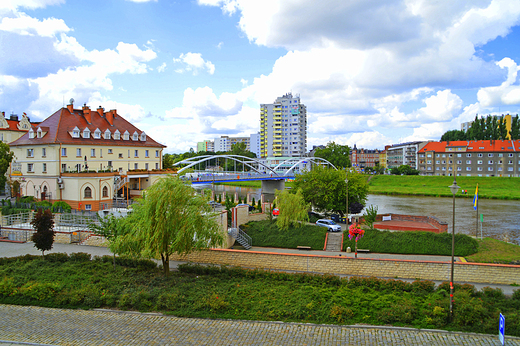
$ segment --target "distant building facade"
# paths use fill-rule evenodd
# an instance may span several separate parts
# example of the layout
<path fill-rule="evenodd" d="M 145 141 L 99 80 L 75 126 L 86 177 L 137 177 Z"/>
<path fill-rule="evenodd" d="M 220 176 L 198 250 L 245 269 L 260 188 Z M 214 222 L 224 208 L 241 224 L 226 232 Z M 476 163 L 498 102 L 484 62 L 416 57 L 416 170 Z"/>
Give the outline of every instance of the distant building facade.
<path fill-rule="evenodd" d="M 372 150 L 366 149 L 358 149 L 355 144 L 354 147 L 350 149 L 349 156 L 350 160 L 353 167 L 358 167 L 362 169 L 366 167 L 370 167 L 372 168 L 380 164 L 380 156 L 381 150 L 376 149 Z"/>
<path fill-rule="evenodd" d="M 301 103 L 299 95 L 293 96 L 291 92 L 286 95 L 279 97 L 271 104 L 260 104 L 260 155 L 262 158 L 271 157 L 302 157 L 306 154 L 307 138 L 307 119 L 306 106 Z"/>
<path fill-rule="evenodd" d="M 387 167 L 389 169 L 403 165 L 407 165 L 414 169 L 418 169 L 417 154 L 428 142 L 426 141 L 419 141 L 415 142 L 410 142 L 392 145 L 393 146 L 386 147 Z"/>
<path fill-rule="evenodd" d="M 520 140 L 483 140 L 479 141 L 460 141 L 438 142 L 430 142 L 418 151 L 419 170 L 421 175 L 450 176 L 486 176 L 520 177 Z"/>

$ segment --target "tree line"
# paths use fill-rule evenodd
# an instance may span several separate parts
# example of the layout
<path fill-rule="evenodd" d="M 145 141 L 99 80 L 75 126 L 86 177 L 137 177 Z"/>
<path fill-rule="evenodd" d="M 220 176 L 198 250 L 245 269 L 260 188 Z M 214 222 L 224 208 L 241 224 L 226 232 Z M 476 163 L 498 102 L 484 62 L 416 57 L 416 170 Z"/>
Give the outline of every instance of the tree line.
<path fill-rule="evenodd" d="M 511 128 L 509 132 L 507 129 L 505 117 L 500 117 L 493 115 L 489 115 L 485 117 L 479 117 L 476 115 L 475 119 L 468 131 L 456 130 L 450 130 L 443 134 L 441 141 L 475 140 L 508 140 L 506 139 L 516 140 L 520 139 L 520 125 L 518 113 L 516 116 L 512 116 L 511 123 Z"/>

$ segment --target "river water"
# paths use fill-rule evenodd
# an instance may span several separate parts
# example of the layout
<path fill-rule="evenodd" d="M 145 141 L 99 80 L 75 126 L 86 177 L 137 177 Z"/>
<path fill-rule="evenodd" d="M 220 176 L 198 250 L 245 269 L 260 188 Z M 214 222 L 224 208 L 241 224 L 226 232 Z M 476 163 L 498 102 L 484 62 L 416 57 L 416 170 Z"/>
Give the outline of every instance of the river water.
<path fill-rule="evenodd" d="M 451 233 L 453 214 L 453 198 L 443 197 L 403 196 L 369 195 L 366 205 L 377 205 L 379 214 L 389 213 L 428 216 L 433 216 L 440 220 L 448 223 L 449 230 Z M 520 201 L 512 200 L 501 200 L 479 199 L 479 214 L 483 214 L 482 232 L 483 236 L 511 242 L 520 245 Z M 481 237 L 480 228 L 477 233 L 476 218 L 476 212 L 473 208 L 473 198 L 456 198 L 455 227 L 456 233 L 461 233 Z M 261 189 L 255 188 L 217 185 L 212 187 L 216 193 L 225 192 L 229 194 L 237 193 L 243 199 L 248 194 L 257 201 L 261 195 Z M 211 185 L 204 185 L 198 186 L 194 185 L 195 188 L 212 188 Z M 273 200 L 273 195 L 264 195 L 265 200 Z"/>

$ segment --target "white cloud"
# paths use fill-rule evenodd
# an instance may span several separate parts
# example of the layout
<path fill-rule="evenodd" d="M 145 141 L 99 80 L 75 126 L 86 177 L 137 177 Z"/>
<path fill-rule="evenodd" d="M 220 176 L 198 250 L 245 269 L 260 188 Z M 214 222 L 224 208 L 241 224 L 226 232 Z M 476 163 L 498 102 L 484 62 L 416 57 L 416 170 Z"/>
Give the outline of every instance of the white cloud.
<path fill-rule="evenodd" d="M 163 62 L 160 66 L 157 67 L 157 71 L 161 73 L 165 71 L 166 69 L 166 65 L 167 67 L 166 63 Z"/>
<path fill-rule="evenodd" d="M 20 8 L 34 9 L 47 7 L 48 6 L 57 5 L 65 3 L 65 0 L 2 0 L 0 3 L 0 9 L 16 10 Z"/>
<path fill-rule="evenodd" d="M 220 49 L 221 49 L 224 43 L 223 42 L 219 42 L 217 45 L 217 48 Z"/>
<path fill-rule="evenodd" d="M 0 31 L 4 31 L 14 33 L 21 35 L 26 35 L 48 37 L 53 37 L 59 33 L 65 33 L 71 31 L 71 30 L 62 19 L 50 18 L 44 19 L 41 21 L 35 18 L 30 17 L 23 13 L 19 13 L 17 17 L 13 18 L 9 17 L 4 17 L 0 22 Z"/>
<path fill-rule="evenodd" d="M 153 2 L 157 2 L 157 0 L 125 0 L 127 1 L 137 3 L 142 3 Z"/>
<path fill-rule="evenodd" d="M 504 105 L 515 105 L 520 104 L 520 85 L 512 85 L 517 82 L 517 79 L 519 67 L 511 58 L 505 58 L 496 63 L 500 68 L 508 70 L 507 79 L 499 86 L 481 88 L 477 94 L 478 99 L 482 106 L 486 107 Z"/>
<path fill-rule="evenodd" d="M 200 53 L 193 53 L 189 52 L 185 54 L 183 52 L 178 59 L 173 59 L 173 63 L 178 63 L 184 65 L 184 67 L 174 70 L 179 73 L 187 72 L 191 72 L 196 76 L 200 70 L 204 70 L 210 74 L 214 74 L 215 70 L 215 66 L 210 60 L 205 61 Z"/>
<path fill-rule="evenodd" d="M 246 87 L 248 84 L 248 80 L 246 80 L 242 78 L 240 81 L 243 87 Z"/>

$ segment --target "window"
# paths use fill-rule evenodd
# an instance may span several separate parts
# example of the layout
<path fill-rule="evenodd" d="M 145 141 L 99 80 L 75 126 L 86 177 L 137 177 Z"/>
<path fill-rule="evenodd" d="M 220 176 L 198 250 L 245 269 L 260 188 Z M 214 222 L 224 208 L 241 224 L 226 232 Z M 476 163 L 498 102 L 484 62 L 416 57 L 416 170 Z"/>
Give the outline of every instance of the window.
<path fill-rule="evenodd" d="M 498 156 L 499 157 L 503 157 L 503 153 L 499 153 Z"/>
<path fill-rule="evenodd" d="M 149 168 L 149 164 L 147 163 L 145 163 L 145 169 L 148 170 Z"/>
<path fill-rule="evenodd" d="M 86 187 L 84 191 L 84 198 L 92 198 L 92 191 L 90 187 Z"/>
<path fill-rule="evenodd" d="M 108 149 L 108 154 L 112 154 L 113 152 L 113 150 L 112 149 Z"/>
<path fill-rule="evenodd" d="M 120 158 L 123 158 L 123 154 L 121 153 L 120 152 L 118 157 Z"/>
<path fill-rule="evenodd" d="M 493 164 L 493 162 L 494 161 L 490 160 L 489 159 L 488 164 Z"/>
<path fill-rule="evenodd" d="M 442 157 L 446 157 L 446 155 L 444 154 L 442 154 Z"/>
<path fill-rule="evenodd" d="M 132 140 L 134 141 L 137 141 L 139 136 L 137 132 L 134 132 L 132 136 Z"/>
<path fill-rule="evenodd" d="M 437 172 L 440 168 L 438 167 L 436 167 Z"/>
<path fill-rule="evenodd" d="M 135 150 L 134 153 L 134 157 L 137 157 L 135 158 L 139 157 L 138 152 L 138 150 Z"/>
<path fill-rule="evenodd" d="M 43 163 L 43 167 L 42 172 L 46 172 L 47 170 L 47 164 L 45 163 Z"/>
<path fill-rule="evenodd" d="M 120 140 L 120 134 L 119 130 L 115 130 L 117 131 L 114 133 L 114 139 L 116 140 Z"/>
<path fill-rule="evenodd" d="M 478 167 L 477 169 L 478 171 L 482 171 L 482 167 Z"/>
<path fill-rule="evenodd" d="M 46 148 L 42 148 L 42 157 L 46 157 Z"/>
<path fill-rule="evenodd" d="M 513 164 L 513 162 L 514 161 L 510 160 L 509 159 L 508 164 Z"/>
<path fill-rule="evenodd" d="M 508 171 L 513 171 L 513 167 L 508 167 Z"/>
<path fill-rule="evenodd" d="M 446 169 L 446 167 L 442 167 L 442 170 L 445 171 Z"/>
<path fill-rule="evenodd" d="M 134 169 L 138 169 L 138 163 L 134 163 Z"/>
<path fill-rule="evenodd" d="M 466 164 L 471 164 L 471 160 L 466 160 Z"/>
<path fill-rule="evenodd" d="M 27 149 L 27 157 L 34 157 L 34 149 Z"/>
<path fill-rule="evenodd" d="M 462 162 L 463 161 L 459 160 L 458 159 L 457 164 L 462 164 Z"/>
<path fill-rule="evenodd" d="M 28 163 L 27 166 L 27 172 L 34 172 L 34 164 L 32 163 Z"/>
<path fill-rule="evenodd" d="M 111 138 L 111 134 L 110 130 L 107 129 L 104 133 L 104 139 L 109 139 Z"/>
<path fill-rule="evenodd" d="M 149 156 L 149 150 L 145 150 L 145 157 L 148 158 Z"/>
<path fill-rule="evenodd" d="M 444 164 L 446 164 L 446 161 L 444 160 L 441 162 Z"/>
<path fill-rule="evenodd" d="M 493 153 L 488 153 L 488 157 L 493 157 Z"/>
<path fill-rule="evenodd" d="M 29 138 L 31 139 L 35 138 L 35 135 L 33 130 L 32 127 L 29 131 Z"/>
<path fill-rule="evenodd" d="M 78 127 L 75 127 L 72 132 L 72 137 L 75 138 L 80 138 L 80 131 Z"/>
<path fill-rule="evenodd" d="M 123 135 L 123 140 L 129 140 L 129 133 L 130 132 L 126 131 L 125 132 Z"/>
<path fill-rule="evenodd" d="M 155 163 L 155 169 L 159 169 L 159 163 Z"/>
<path fill-rule="evenodd" d="M 432 170 L 432 167 L 427 167 L 427 170 L 430 171 Z"/>
<path fill-rule="evenodd" d="M 61 167 L 61 171 L 62 173 L 66 172 L 66 164 L 62 164 Z"/>
<path fill-rule="evenodd" d="M 493 171 L 493 167 L 488 167 L 488 171 Z"/>
<path fill-rule="evenodd" d="M 108 197 L 108 187 L 106 186 L 104 186 L 102 190 L 102 196 L 104 197 Z"/>
<path fill-rule="evenodd" d="M 499 159 L 498 164 L 502 164 L 503 162 L 504 161 L 500 160 Z"/>
<path fill-rule="evenodd" d="M 91 204 L 86 204 L 85 206 L 85 210 L 89 210 L 88 211 L 92 210 L 92 208 Z"/>
<path fill-rule="evenodd" d="M 471 171 L 471 167 L 466 167 L 466 171 Z"/>
<path fill-rule="evenodd" d="M 140 138 L 141 141 L 146 141 L 146 135 L 143 131 L 143 133 L 141 133 Z"/>
<path fill-rule="evenodd" d="M 461 171 L 463 169 L 461 167 L 457 167 L 457 171 Z"/>
<path fill-rule="evenodd" d="M 432 155 L 433 154 L 429 153 L 428 152 L 427 157 L 431 158 L 429 157 L 432 157 Z"/>
<path fill-rule="evenodd" d="M 103 156 L 102 151 L 102 149 L 100 149 L 100 157 L 102 157 Z"/>
<path fill-rule="evenodd" d="M 428 159 L 427 164 L 431 164 L 431 160 L 429 160 Z"/>
<path fill-rule="evenodd" d="M 100 132 L 99 128 L 97 128 L 94 133 L 94 138 L 96 139 L 100 139 L 101 137 L 101 130 Z"/>
<path fill-rule="evenodd" d="M 86 127 L 83 131 L 83 138 L 90 138 L 90 130 L 87 128 Z"/>
<path fill-rule="evenodd" d="M 467 153 L 466 156 L 467 157 L 471 157 L 471 153 Z"/>
<path fill-rule="evenodd" d="M 76 152 L 76 156 L 79 157 L 81 157 L 81 148 L 77 148 Z"/>
<path fill-rule="evenodd" d="M 479 152 L 478 157 L 483 157 L 483 155 L 484 154 L 480 153 Z"/>
<path fill-rule="evenodd" d="M 478 160 L 477 163 L 478 164 L 480 165 L 484 162 L 482 160 Z"/>
<path fill-rule="evenodd" d="M 462 154 L 457 154 L 457 157 L 462 157 Z"/>
<path fill-rule="evenodd" d="M 155 157 L 159 157 L 159 150 L 156 150 L 155 153 Z"/>
<path fill-rule="evenodd" d="M 513 155 L 514 154 L 510 153 L 509 152 L 508 157 L 513 157 Z"/>
<path fill-rule="evenodd" d="M 113 166 L 112 161 L 108 161 L 108 168 L 112 168 Z"/>
<path fill-rule="evenodd" d="M 67 152 L 66 148 L 62 148 L 61 151 L 61 155 L 62 157 L 67 156 Z"/>
<path fill-rule="evenodd" d="M 95 149 L 91 149 L 91 157 L 95 157 L 96 156 Z"/>
<path fill-rule="evenodd" d="M 436 164 L 440 164 L 440 161 L 438 160 L 437 159 Z"/>
<path fill-rule="evenodd" d="M 498 167 L 498 171 L 502 171 L 502 167 Z"/>
<path fill-rule="evenodd" d="M 449 160 L 449 164 L 453 164 L 453 161 L 451 160 Z"/>

